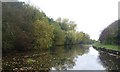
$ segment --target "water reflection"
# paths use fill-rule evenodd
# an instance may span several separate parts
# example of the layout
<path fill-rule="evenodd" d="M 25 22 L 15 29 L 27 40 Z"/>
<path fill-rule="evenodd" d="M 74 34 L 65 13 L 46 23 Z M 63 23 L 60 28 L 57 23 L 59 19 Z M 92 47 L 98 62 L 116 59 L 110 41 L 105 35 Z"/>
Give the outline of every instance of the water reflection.
<path fill-rule="evenodd" d="M 100 59 L 98 58 L 99 54 L 99 52 L 94 49 L 94 48 L 90 46 L 89 49 L 89 51 L 88 52 L 83 54 L 82 56 L 78 56 L 78 58 L 76 60 L 76 64 L 73 69 L 70 70 L 104 70 L 105 68 L 101 65 L 103 64 L 99 63 Z"/>
<path fill-rule="evenodd" d="M 53 57 L 54 58 L 57 60 L 52 61 L 56 63 L 52 65 L 55 65 L 52 67 L 52 70 L 63 70 L 74 69 L 72 68 L 76 65 L 75 61 L 76 63 L 75 58 L 77 58 L 79 56 L 83 55 L 83 54 L 88 52 L 89 48 L 88 50 L 89 46 L 77 45 L 70 45 L 72 46 L 67 46 L 60 48 L 62 47 L 58 47 L 54 49 L 54 53 L 56 54 L 52 55 Z M 52 52 L 53 54 L 53 51 Z M 57 59 L 58 58 L 60 59 Z"/>
<path fill-rule="evenodd" d="M 73 45 L 69 46 L 57 46 L 53 48 L 52 48 L 48 51 L 39 52 L 35 52 L 21 53 L 10 53 L 5 55 L 2 60 L 3 70 L 49 70 L 53 68 L 54 66 L 54 69 L 59 70 L 65 70 L 69 68 L 71 68 L 69 69 L 73 68 L 74 65 L 75 67 L 75 63 L 74 58 L 75 58 L 79 55 L 83 55 L 83 54 L 88 52 L 88 47 L 90 46 L 76 45 Z"/>
<path fill-rule="evenodd" d="M 105 67 L 107 71 L 110 70 L 120 70 L 120 65 L 119 60 L 120 62 L 120 56 L 116 56 L 108 54 L 109 53 L 103 52 L 101 50 L 99 57 L 101 61 L 100 61 L 104 67 Z"/>
<path fill-rule="evenodd" d="M 44 70 L 48 71 L 53 70 L 102 70 L 109 69 L 114 68 L 112 69 L 120 68 L 120 66 L 119 64 L 116 68 L 117 63 L 118 65 L 117 61 L 118 62 L 116 58 L 112 58 L 106 54 L 100 52 L 100 53 L 94 49 L 90 46 L 86 45 L 71 45 L 67 46 L 57 46 L 46 51 L 37 51 L 33 52 L 19 53 L 13 52 L 15 53 L 9 53 L 3 56 L 2 63 L 3 70 L 17 70 L 15 71 L 22 70 Z M 112 65 L 114 66 L 111 66 Z"/>

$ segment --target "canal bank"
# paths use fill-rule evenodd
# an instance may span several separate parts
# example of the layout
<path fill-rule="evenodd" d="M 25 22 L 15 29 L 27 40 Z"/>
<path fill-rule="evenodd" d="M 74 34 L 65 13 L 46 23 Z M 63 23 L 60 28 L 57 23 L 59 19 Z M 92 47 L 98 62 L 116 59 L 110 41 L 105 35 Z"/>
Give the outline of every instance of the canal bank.
<path fill-rule="evenodd" d="M 117 55 L 120 55 L 120 51 L 109 49 L 104 47 L 100 47 L 93 45 L 93 49 L 94 48 L 97 50 L 106 52 Z"/>
<path fill-rule="evenodd" d="M 92 47 L 98 51 L 99 51 L 99 55 L 101 55 L 99 57 L 101 61 L 101 62 L 103 65 L 104 66 L 105 66 L 107 71 L 105 72 L 112 72 L 114 70 L 117 72 L 117 70 L 120 70 L 120 63 L 119 65 L 120 57 L 120 51 L 112 50 L 107 48 L 95 46 L 93 45 Z"/>

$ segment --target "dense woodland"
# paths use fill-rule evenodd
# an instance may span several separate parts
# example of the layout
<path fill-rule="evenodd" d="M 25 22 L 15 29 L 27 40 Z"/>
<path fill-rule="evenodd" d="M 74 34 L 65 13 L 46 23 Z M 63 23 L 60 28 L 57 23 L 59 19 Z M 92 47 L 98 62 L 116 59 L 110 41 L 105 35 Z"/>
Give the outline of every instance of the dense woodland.
<path fill-rule="evenodd" d="M 70 20 L 66 18 L 62 19 L 63 18 L 58 18 L 57 20 L 53 20 L 53 19 L 47 16 L 46 15 L 43 11 L 41 11 L 37 8 L 33 6 L 20 2 L 3 2 L 2 5 L 2 25 L 2 47 L 3 51 L 14 50 L 20 51 L 24 51 L 34 49 L 36 50 L 47 49 L 56 45 L 60 45 L 77 44 L 88 44 L 92 42 L 92 41 L 89 36 L 89 35 L 83 32 L 80 32 L 76 31 L 76 26 L 77 26 L 75 22 Z"/>
<path fill-rule="evenodd" d="M 102 31 L 102 32 L 99 39 L 101 43 L 106 44 L 119 45 L 120 45 L 120 40 L 119 42 L 120 38 L 120 20 L 118 20 L 114 22 Z"/>

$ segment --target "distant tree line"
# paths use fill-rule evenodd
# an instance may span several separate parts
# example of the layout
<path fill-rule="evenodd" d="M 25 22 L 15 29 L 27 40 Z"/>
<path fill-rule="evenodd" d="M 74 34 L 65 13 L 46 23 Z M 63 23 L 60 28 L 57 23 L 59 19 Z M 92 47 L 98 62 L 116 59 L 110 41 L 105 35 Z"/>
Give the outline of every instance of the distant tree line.
<path fill-rule="evenodd" d="M 20 51 L 21 50 L 42 49 L 47 49 L 53 46 L 58 45 L 76 44 L 88 44 L 92 41 L 91 40 L 88 34 L 84 33 L 85 32 L 80 32 L 76 31 L 76 26 L 77 26 L 75 22 L 73 21 L 69 21 L 69 19 L 64 19 L 58 18 L 56 21 L 51 18 L 47 17 L 45 13 L 34 7 L 30 5 L 20 2 L 3 2 L 2 5 L 2 47 L 3 51 L 12 50 L 16 50 Z"/>
<path fill-rule="evenodd" d="M 108 27 L 104 29 L 100 35 L 99 39 L 101 43 L 105 44 L 109 44 L 120 45 L 120 20 L 118 20 L 114 22 L 108 26 Z"/>

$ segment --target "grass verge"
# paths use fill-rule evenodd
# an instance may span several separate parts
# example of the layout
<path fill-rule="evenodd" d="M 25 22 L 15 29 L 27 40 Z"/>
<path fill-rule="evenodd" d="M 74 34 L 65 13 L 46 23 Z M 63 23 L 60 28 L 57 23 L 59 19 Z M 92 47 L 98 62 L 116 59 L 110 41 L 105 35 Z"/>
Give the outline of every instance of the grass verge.
<path fill-rule="evenodd" d="M 93 46 L 95 46 L 97 48 L 104 48 L 113 50 L 118 51 L 120 51 L 120 46 L 118 45 L 112 45 L 102 44 L 98 42 L 94 43 Z"/>

